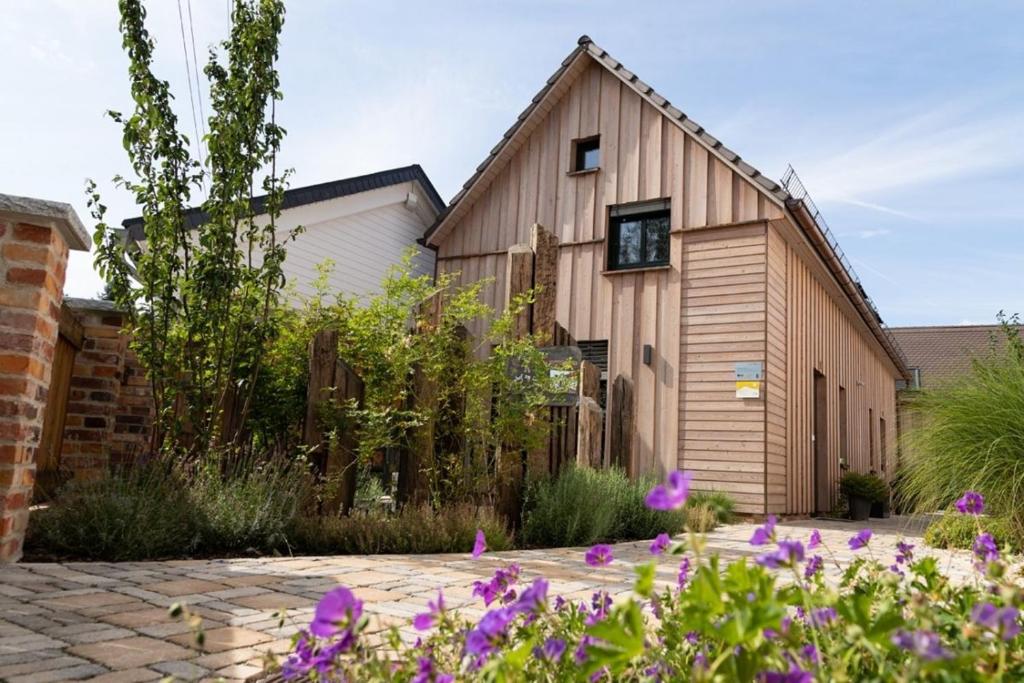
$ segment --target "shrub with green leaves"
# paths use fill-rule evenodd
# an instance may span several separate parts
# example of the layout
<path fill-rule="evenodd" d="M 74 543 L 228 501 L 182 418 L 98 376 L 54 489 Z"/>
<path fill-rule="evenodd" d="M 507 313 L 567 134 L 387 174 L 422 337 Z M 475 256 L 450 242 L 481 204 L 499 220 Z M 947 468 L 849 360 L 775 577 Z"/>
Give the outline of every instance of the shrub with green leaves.
<path fill-rule="evenodd" d="M 1013 516 L 1017 528 L 1024 528 L 1024 342 L 1020 339 L 1018 317 L 1000 317 L 1003 330 L 988 353 L 973 359 L 971 373 L 937 388 L 920 391 L 909 402 L 910 417 L 906 422 L 914 426 L 905 433 L 903 469 L 900 476 L 899 497 L 907 507 L 923 512 L 946 509 L 964 487 L 978 490 L 985 496 L 993 513 Z"/>
<path fill-rule="evenodd" d="M 992 536 L 1000 547 L 1008 547 L 1016 551 L 1021 551 L 1021 534 L 1019 529 L 1015 528 L 1013 521 L 1006 517 L 982 517 L 977 519 L 954 512 L 947 512 L 929 524 L 924 535 L 924 540 L 928 545 L 939 548 L 971 549 L 979 528 Z"/>
<path fill-rule="evenodd" d="M 164 458 L 92 481 L 69 483 L 46 509 L 32 513 L 25 546 L 30 556 L 66 559 L 117 561 L 282 552 L 288 550 L 286 531 L 311 497 L 311 479 L 303 460 L 288 461 L 280 458 L 239 460 L 228 466 L 205 460 L 198 470 L 190 470 Z"/>
<path fill-rule="evenodd" d="M 529 486 L 524 503 L 523 544 L 534 547 L 566 547 L 586 545 L 601 541 L 651 539 L 661 533 L 676 534 L 682 529 L 689 515 L 702 531 L 711 529 L 718 523 L 730 521 L 735 504 L 723 493 L 695 494 L 685 509 L 669 511 L 653 510 L 645 505 L 645 497 L 654 480 L 645 476 L 632 481 L 620 468 L 601 470 L 572 466 L 555 477 L 538 479 Z"/>
<path fill-rule="evenodd" d="M 404 554 L 469 552 L 473 547 L 477 529 L 485 531 L 491 550 L 504 550 L 513 548 L 512 537 L 503 521 L 490 510 L 461 505 L 432 510 L 429 506 L 417 507 L 409 506 L 394 514 L 378 510 L 358 511 L 347 517 L 301 517 L 294 520 L 289 529 L 289 539 L 292 553 L 318 555 L 355 554 Z"/>
<path fill-rule="evenodd" d="M 207 467 L 191 480 L 190 494 L 200 523 L 200 548 L 207 553 L 224 553 L 228 554 L 283 551 L 288 547 L 287 532 L 291 522 L 312 503 L 313 484 L 308 465 L 304 459 L 271 458 L 266 460 L 247 458 L 224 467 Z"/>
<path fill-rule="evenodd" d="M 399 683 L 452 683 L 456 681 L 757 681 L 761 683 L 812 683 L 818 681 L 1014 681 L 1024 679 L 1024 642 L 1020 614 L 1024 593 L 992 538 L 980 531 L 974 540 L 977 580 L 959 586 L 944 576 L 936 558 L 915 559 L 913 546 L 901 541 L 896 557 L 878 557 L 871 546 L 871 530 L 863 529 L 847 541 L 856 556 L 837 580 L 824 578 L 823 566 L 836 560 L 817 532 L 805 539 L 779 538 L 772 518 L 750 539 L 757 555 L 727 563 L 716 555 L 705 556 L 701 536 L 691 531 L 683 542 L 654 544 L 652 561 L 635 567 L 636 578 L 631 596 L 614 601 L 609 593 L 599 589 L 588 602 L 548 597 L 549 583 L 542 576 L 523 581 L 518 565 L 499 566 L 491 580 L 477 582 L 473 593 L 482 599 L 483 616 L 471 619 L 447 608 L 442 591 L 411 620 L 420 637 L 411 645 L 404 643 L 398 626 L 367 639 L 363 604 L 348 587 L 339 586 L 322 597 L 311 625 L 295 634 L 293 651 L 281 662 L 280 674 L 287 681 L 393 681 Z M 689 481 L 678 476 L 645 498 L 654 508 L 679 510 L 684 505 Z M 615 562 L 612 547 L 599 545 L 582 554 L 598 582 L 604 567 Z M 658 563 L 669 563 L 679 579 L 670 587 L 655 589 Z M 979 495 L 973 500 L 963 499 L 977 515 L 983 506 Z"/>
<path fill-rule="evenodd" d="M 202 523 L 193 503 L 190 486 L 178 468 L 159 462 L 93 481 L 72 481 L 63 488 L 58 498 L 48 508 L 34 511 L 30 517 L 25 549 L 30 556 L 112 561 L 128 561 L 187 556 L 198 548 Z"/>

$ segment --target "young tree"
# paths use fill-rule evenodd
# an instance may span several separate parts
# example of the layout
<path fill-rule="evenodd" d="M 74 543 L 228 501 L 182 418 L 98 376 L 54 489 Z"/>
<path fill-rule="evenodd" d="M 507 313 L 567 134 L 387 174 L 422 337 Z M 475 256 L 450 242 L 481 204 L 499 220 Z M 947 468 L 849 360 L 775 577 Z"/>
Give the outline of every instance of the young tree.
<path fill-rule="evenodd" d="M 277 224 L 287 175 L 277 170 L 277 156 L 285 130 L 275 122 L 275 103 L 282 98 L 276 64 L 285 8 L 281 0 L 234 0 L 230 36 L 210 56 L 204 71 L 209 80 L 211 113 L 207 121 L 206 156 L 202 163 L 191 155 L 189 138 L 179 129 L 169 84 L 153 73 L 154 42 L 146 27 L 146 10 L 141 0 L 119 0 L 121 41 L 130 61 L 129 80 L 134 109 L 130 113 L 108 112 L 120 126 L 133 175 L 113 180 L 133 194 L 142 215 L 145 237 L 141 245 L 130 244 L 104 221 L 106 210 L 92 181 L 88 185 L 89 201 L 96 224 L 97 264 L 112 298 L 129 312 L 128 335 L 150 378 L 157 411 L 153 434 L 153 449 L 195 454 L 226 445 L 238 445 L 246 433 L 245 426 L 268 340 L 274 335 L 273 310 L 284 282 L 282 270 L 286 243 L 295 232 L 280 233 Z M 187 211 L 194 196 L 205 190 L 198 226 Z M 252 197 L 259 186 L 266 196 L 256 204 Z"/>

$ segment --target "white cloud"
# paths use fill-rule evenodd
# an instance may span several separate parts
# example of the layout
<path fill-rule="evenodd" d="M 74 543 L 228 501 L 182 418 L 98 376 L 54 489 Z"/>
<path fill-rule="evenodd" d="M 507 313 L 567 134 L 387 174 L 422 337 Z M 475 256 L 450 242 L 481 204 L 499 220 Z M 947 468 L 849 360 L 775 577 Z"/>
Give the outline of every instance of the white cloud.
<path fill-rule="evenodd" d="M 799 169 L 801 176 L 810 179 L 812 196 L 819 202 L 843 202 L 910 218 L 904 211 L 871 200 L 902 189 L 977 176 L 988 172 L 1024 164 L 1024 113 L 993 105 L 994 96 L 978 96 L 926 109 L 862 137 L 849 146 L 833 150 L 827 154 L 802 162 Z M 833 132 L 833 139 L 857 139 L 850 134 L 837 135 Z"/>

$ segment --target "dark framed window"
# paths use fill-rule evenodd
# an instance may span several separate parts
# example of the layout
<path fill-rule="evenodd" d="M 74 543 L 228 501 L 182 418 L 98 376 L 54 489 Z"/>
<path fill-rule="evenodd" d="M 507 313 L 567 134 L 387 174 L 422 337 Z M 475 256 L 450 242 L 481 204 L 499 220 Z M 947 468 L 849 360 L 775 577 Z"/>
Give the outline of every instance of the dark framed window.
<path fill-rule="evenodd" d="M 578 172 L 591 170 L 595 170 L 599 167 L 600 159 L 600 139 L 598 135 L 593 137 L 578 139 L 573 142 L 573 166 L 570 172 Z"/>
<path fill-rule="evenodd" d="M 607 266 L 609 270 L 618 270 L 661 266 L 668 265 L 670 261 L 670 212 L 668 200 L 660 200 L 653 202 L 647 202 L 611 207 L 609 221 Z"/>

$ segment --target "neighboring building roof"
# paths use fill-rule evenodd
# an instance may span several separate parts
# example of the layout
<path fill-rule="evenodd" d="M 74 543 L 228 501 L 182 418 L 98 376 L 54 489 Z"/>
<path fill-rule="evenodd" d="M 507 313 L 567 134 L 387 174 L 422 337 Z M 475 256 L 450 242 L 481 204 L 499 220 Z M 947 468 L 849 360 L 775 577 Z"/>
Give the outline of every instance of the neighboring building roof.
<path fill-rule="evenodd" d="M 461 214 L 460 205 L 470 194 L 483 191 L 488 184 L 480 182 L 493 166 L 514 150 L 513 143 L 528 134 L 536 124 L 550 109 L 549 100 L 561 95 L 560 83 L 567 74 L 577 75 L 580 71 L 583 58 L 589 57 L 604 67 L 729 167 L 749 179 L 770 200 L 787 209 L 794 209 L 810 203 L 805 191 L 795 195 L 748 163 L 685 114 L 591 40 L 590 36 L 584 35 L 578 39 L 577 46 L 564 60 L 498 143 L 424 234 L 423 243 L 429 245 L 438 238 L 438 231 L 454 223 Z M 853 302 L 860 300 L 870 313 L 860 312 L 862 317 L 898 370 L 905 374 L 907 369 L 898 345 L 885 331 L 885 326 L 859 281 L 832 244 L 827 230 L 818 223 L 817 210 L 808 208 L 808 214 L 833 254 L 821 254 L 828 269 L 839 268 L 844 276 L 855 284 L 856 292 L 846 288 L 839 273 L 832 273 Z M 812 240 L 812 248 L 820 249 Z"/>
<path fill-rule="evenodd" d="M 999 325 L 965 325 L 961 326 L 937 326 L 893 327 L 889 329 L 896 338 L 906 357 L 909 366 L 920 370 L 920 379 L 922 387 L 932 387 L 965 375 L 970 371 L 972 359 L 987 354 L 993 347 L 1002 348 L 1005 344 L 1005 337 Z"/>
<path fill-rule="evenodd" d="M 443 212 L 447 206 L 420 165 L 414 164 L 409 166 L 386 170 L 364 175 L 286 190 L 283 197 L 282 209 L 286 209 L 360 193 L 412 181 L 418 182 L 421 186 L 437 212 Z M 142 216 L 124 220 L 122 224 L 127 230 L 131 240 L 138 241 L 145 239 Z M 205 212 L 198 208 L 191 208 L 185 214 L 189 229 L 194 229 L 207 220 Z M 266 195 L 252 197 L 252 205 L 256 215 L 265 212 Z"/>
<path fill-rule="evenodd" d="M 89 235 L 74 209 L 71 205 L 66 203 L 0 193 L 0 213 L 12 215 L 25 222 L 54 228 L 59 231 L 70 249 L 87 251 L 92 243 Z"/>
<path fill-rule="evenodd" d="M 76 310 L 93 311 L 116 312 L 120 313 L 125 312 L 115 302 L 103 299 L 96 299 L 73 297 L 64 297 L 63 303 L 72 309 Z"/>

